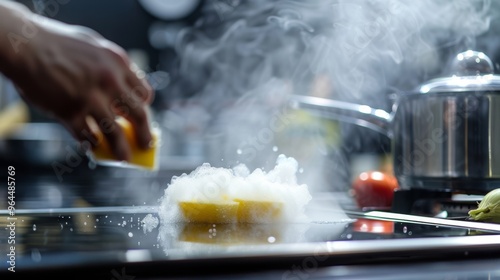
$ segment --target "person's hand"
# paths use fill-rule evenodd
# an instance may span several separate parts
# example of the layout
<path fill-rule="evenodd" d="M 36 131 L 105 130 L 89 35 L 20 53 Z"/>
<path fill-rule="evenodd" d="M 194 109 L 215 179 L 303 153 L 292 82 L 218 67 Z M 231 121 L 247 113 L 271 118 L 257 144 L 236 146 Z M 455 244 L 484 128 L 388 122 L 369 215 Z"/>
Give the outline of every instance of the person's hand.
<path fill-rule="evenodd" d="M 11 77 L 21 94 L 26 100 L 60 120 L 78 140 L 92 142 L 93 127 L 97 126 L 105 136 L 118 160 L 126 160 L 130 159 L 130 151 L 123 132 L 114 120 L 116 116 L 121 115 L 130 121 L 135 127 L 137 142 L 140 147 L 147 148 L 152 138 L 148 120 L 147 107 L 152 99 L 152 89 L 144 79 L 138 77 L 123 49 L 117 45 L 107 40 L 92 30 L 82 27 L 68 25 L 57 21 L 39 17 L 31 19 L 23 19 L 24 24 L 32 24 L 31 28 L 37 33 L 21 46 Z"/>

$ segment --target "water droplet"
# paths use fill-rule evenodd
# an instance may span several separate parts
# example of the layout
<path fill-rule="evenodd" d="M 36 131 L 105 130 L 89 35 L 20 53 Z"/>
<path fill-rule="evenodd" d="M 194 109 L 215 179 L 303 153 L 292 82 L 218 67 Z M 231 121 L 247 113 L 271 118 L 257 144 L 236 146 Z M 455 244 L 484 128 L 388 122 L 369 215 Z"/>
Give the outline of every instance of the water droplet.
<path fill-rule="evenodd" d="M 406 226 L 404 226 L 403 229 L 403 233 L 405 233 L 406 234 L 408 230 Z"/>
<path fill-rule="evenodd" d="M 133 237 L 133 233 L 131 232 L 129 232 L 128 235 L 129 237 Z"/>
<path fill-rule="evenodd" d="M 84 222 L 85 227 L 87 224 L 87 222 Z"/>
<path fill-rule="evenodd" d="M 96 218 L 96 222 L 99 222 L 99 220 L 100 219 Z"/>
<path fill-rule="evenodd" d="M 96 225 L 94 225 L 94 228 L 96 228 Z"/>
<path fill-rule="evenodd" d="M 276 146 L 275 146 L 271 149 L 275 152 L 279 151 L 278 150 L 278 147 Z"/>
<path fill-rule="evenodd" d="M 64 226 L 62 225 L 64 224 L 60 224 L 61 230 L 62 230 Z"/>
<path fill-rule="evenodd" d="M 303 167 L 302 169 L 301 167 L 298 171 L 299 173 L 303 173 L 304 171 Z"/>
<path fill-rule="evenodd" d="M 408 234 L 410 237 L 412 235 L 412 231 L 409 231 Z"/>
<path fill-rule="evenodd" d="M 36 231 L 37 230 L 36 225 L 37 224 L 33 224 L 33 231 Z"/>
<path fill-rule="evenodd" d="M 138 245 L 140 246 L 140 241 L 138 241 Z"/>
<path fill-rule="evenodd" d="M 270 243 L 274 243 L 276 240 L 277 239 L 273 236 L 269 236 L 271 237 L 268 237 L 267 241 Z"/>
<path fill-rule="evenodd" d="M 122 223 L 122 227 L 124 227 L 127 223 L 128 222 L 124 221 Z"/>
<path fill-rule="evenodd" d="M 88 214 L 87 217 L 90 217 Z"/>
<path fill-rule="evenodd" d="M 351 235 L 350 233 L 346 235 L 347 240 L 348 239 L 352 239 L 352 233 Z"/>
<path fill-rule="evenodd" d="M 108 215 L 106 215 L 105 218 L 108 218 Z"/>
<path fill-rule="evenodd" d="M 209 229 L 209 233 L 212 233 L 214 231 L 211 229 Z"/>
<path fill-rule="evenodd" d="M 70 228 L 71 233 L 73 230 L 73 228 Z"/>
<path fill-rule="evenodd" d="M 236 153 L 239 155 L 243 154 L 242 153 L 242 150 L 241 149 L 237 149 Z"/>

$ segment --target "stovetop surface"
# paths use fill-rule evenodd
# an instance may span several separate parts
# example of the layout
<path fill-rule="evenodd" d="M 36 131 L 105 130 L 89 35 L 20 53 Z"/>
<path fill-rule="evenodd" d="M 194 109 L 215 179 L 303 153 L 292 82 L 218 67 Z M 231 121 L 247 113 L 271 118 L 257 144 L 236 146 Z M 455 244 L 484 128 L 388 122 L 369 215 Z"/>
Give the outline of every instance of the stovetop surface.
<path fill-rule="evenodd" d="M 274 224 L 221 224 L 143 223 L 146 216 L 155 220 L 158 216 L 158 208 L 154 206 L 126 206 L 82 207 L 47 209 L 19 209 L 13 217 L 5 211 L 0 212 L 0 222 L 7 229 L 10 223 L 15 221 L 16 266 L 19 271 L 30 272 L 51 269 L 62 271 L 67 268 L 105 267 L 108 273 L 111 267 L 119 267 L 127 265 L 151 265 L 168 266 L 172 271 L 185 265 L 205 267 L 209 263 L 220 261 L 227 264 L 239 261 L 249 264 L 287 265 L 310 256 L 324 261 L 323 265 L 358 264 L 387 261 L 387 259 L 398 260 L 477 256 L 487 252 L 500 250 L 500 225 L 478 223 L 456 218 L 445 219 L 392 213 L 387 211 L 361 211 L 345 210 L 335 207 L 310 210 L 316 213 L 321 210 L 316 220 L 306 223 Z M 319 207 L 335 202 L 323 196 L 314 206 Z M 2 232 L 2 240 L 8 240 L 9 234 L 8 230 Z M 7 271 L 8 263 L 3 262 L 3 271 Z"/>
<path fill-rule="evenodd" d="M 110 170 L 90 179 L 76 170 L 62 182 L 55 180 L 54 176 L 30 176 L 20 173 L 18 184 L 17 210 L 15 216 L 10 216 L 7 210 L 0 210 L 0 222 L 5 230 L 0 232 L 0 241 L 7 249 L 3 259 L 11 250 L 9 225 L 15 220 L 15 258 L 17 271 L 29 276 L 58 273 L 65 276 L 69 271 L 83 275 L 99 275 L 111 279 L 125 270 L 132 275 L 179 276 L 211 271 L 215 273 L 236 271 L 252 271 L 264 269 L 289 269 L 295 266 L 313 265 L 318 268 L 344 265 L 387 264 L 402 262 L 413 264 L 424 261 L 463 260 L 480 259 L 486 256 L 495 257 L 500 249 L 500 225 L 468 221 L 462 214 L 441 218 L 411 213 L 398 214 L 388 209 L 360 209 L 341 203 L 348 198 L 337 193 L 324 193 L 316 194 L 308 209 L 309 223 L 272 224 L 180 224 L 159 222 L 157 226 L 144 227 L 144 217 L 158 218 L 157 200 L 144 200 L 139 194 L 159 198 L 151 193 L 161 194 L 170 175 L 146 177 L 132 171 L 116 173 Z M 3 260 L 0 274 L 8 273 L 9 263 Z M 127 198 L 144 202 L 139 205 L 130 202 Z M 115 196 L 115 200 L 103 200 L 98 198 Z"/>

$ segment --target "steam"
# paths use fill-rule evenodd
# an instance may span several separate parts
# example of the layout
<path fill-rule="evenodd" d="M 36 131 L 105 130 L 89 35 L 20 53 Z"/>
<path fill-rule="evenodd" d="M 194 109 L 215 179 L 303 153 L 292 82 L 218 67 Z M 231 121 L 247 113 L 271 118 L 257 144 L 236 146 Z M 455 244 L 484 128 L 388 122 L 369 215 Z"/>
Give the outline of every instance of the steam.
<path fill-rule="evenodd" d="M 490 0 L 440 1 L 353 0 L 273 1 L 244 1 L 221 14 L 216 5 L 211 8 L 223 19 L 219 22 L 202 19 L 196 27 L 182 32 L 176 49 L 181 58 L 178 77 L 168 91 L 171 96 L 192 95 L 191 101 L 204 107 L 210 115 L 210 121 L 203 133 L 204 140 L 209 144 L 207 156 L 212 165 L 233 165 L 244 162 L 251 169 L 258 167 L 270 168 L 279 152 L 295 158 L 304 169 L 303 180 L 314 190 L 329 189 L 333 182 L 344 187 L 349 181 L 342 167 L 347 165 L 345 155 L 339 152 L 341 138 L 356 139 L 364 136 L 354 135 L 348 130 L 341 130 L 334 124 L 326 125 L 313 118 L 288 109 L 283 102 L 290 93 L 312 95 L 365 104 L 387 110 L 391 108 L 390 93 L 410 90 L 430 78 L 447 75 L 446 63 L 458 52 L 477 47 L 476 38 L 488 31 L 495 11 Z"/>

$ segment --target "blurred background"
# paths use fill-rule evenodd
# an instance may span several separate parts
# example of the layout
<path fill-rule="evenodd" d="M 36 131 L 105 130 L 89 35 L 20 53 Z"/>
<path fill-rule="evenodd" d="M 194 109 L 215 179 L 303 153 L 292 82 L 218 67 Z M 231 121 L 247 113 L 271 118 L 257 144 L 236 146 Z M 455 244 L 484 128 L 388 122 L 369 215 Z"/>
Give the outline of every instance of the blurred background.
<path fill-rule="evenodd" d="M 156 94 L 152 107 L 154 122 L 162 129 L 162 144 L 159 157 L 160 169 L 156 172 L 95 165 L 77 151 L 76 144 L 58 124 L 19 99 L 12 84 L 4 78 L 0 83 L 0 107 L 2 115 L 0 152 L 3 166 L 14 165 L 18 171 L 18 200 L 22 207 L 67 207 L 75 205 L 126 205 L 155 204 L 172 177 L 188 173 L 205 161 L 214 166 L 231 167 L 242 162 L 251 169 L 258 168 L 271 169 L 280 153 L 297 159 L 299 163 L 299 181 L 308 184 L 312 191 L 347 193 L 354 177 L 362 171 L 371 170 L 391 171 L 390 139 L 386 136 L 362 127 L 316 117 L 305 112 L 288 108 L 283 101 L 289 93 L 317 96 L 363 104 L 390 111 L 397 96 L 432 78 L 449 75 L 447 65 L 454 54 L 469 49 L 486 52 L 496 64 L 500 54 L 498 50 L 498 3 L 489 1 L 454 1 L 448 4 L 437 1 L 308 1 L 182 0 L 19 0 L 37 13 L 65 22 L 90 27 L 125 49 L 136 64 L 146 72 Z M 10 130 L 7 124 L 21 123 L 20 129 Z"/>

